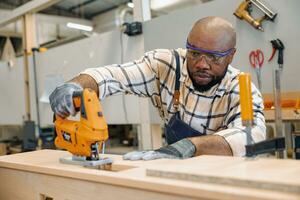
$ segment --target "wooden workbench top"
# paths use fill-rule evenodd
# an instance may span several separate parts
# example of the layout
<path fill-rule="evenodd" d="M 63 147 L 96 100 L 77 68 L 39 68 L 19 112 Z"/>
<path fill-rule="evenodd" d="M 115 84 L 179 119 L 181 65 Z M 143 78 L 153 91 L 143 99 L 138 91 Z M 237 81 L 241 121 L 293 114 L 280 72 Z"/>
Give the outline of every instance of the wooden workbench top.
<path fill-rule="evenodd" d="M 124 161 L 120 155 L 104 155 L 114 160 L 114 165 L 119 171 L 107 171 L 87 168 L 80 166 L 63 164 L 59 163 L 59 158 L 71 156 L 68 152 L 56 150 L 42 150 L 5 156 L 0 156 L 0 168 L 7 168 L 22 171 L 45 174 L 49 175 L 102 183 L 151 191 L 201 198 L 232 199 L 250 198 L 259 199 L 300 199 L 300 162 L 295 160 L 282 160 L 263 158 L 249 160 L 244 158 L 219 156 L 202 156 L 184 160 L 176 160 L 162 159 L 150 161 Z"/>

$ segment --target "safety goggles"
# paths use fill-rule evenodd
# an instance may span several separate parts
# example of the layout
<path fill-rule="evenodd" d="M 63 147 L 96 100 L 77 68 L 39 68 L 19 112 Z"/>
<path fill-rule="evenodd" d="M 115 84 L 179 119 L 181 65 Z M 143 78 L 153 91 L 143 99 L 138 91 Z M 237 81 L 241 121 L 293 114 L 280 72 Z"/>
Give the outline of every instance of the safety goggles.
<path fill-rule="evenodd" d="M 228 55 L 233 52 L 235 48 L 232 48 L 222 52 L 217 51 L 213 51 L 200 48 L 192 46 L 187 40 L 186 45 L 186 47 L 188 51 L 188 53 L 187 51 L 189 57 L 194 60 L 200 60 L 202 57 L 203 56 L 207 62 L 216 64 L 220 64 L 222 60 L 222 58 Z"/>

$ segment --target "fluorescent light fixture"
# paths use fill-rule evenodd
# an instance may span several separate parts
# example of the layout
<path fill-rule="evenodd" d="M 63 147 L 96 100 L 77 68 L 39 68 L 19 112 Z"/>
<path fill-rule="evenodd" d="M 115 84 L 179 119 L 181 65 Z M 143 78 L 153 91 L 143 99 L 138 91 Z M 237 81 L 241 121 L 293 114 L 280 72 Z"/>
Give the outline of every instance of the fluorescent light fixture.
<path fill-rule="evenodd" d="M 151 3 L 151 9 L 156 10 L 164 9 L 171 6 L 178 4 L 180 2 L 184 2 L 181 0 L 162 0 L 164 1 L 158 0 L 152 0 Z M 186 0 L 185 0 L 186 2 L 188 1 Z"/>
<path fill-rule="evenodd" d="M 134 3 L 130 2 L 128 2 L 127 5 L 128 7 L 133 8 L 134 8 Z"/>
<path fill-rule="evenodd" d="M 85 25 L 74 23 L 68 22 L 67 25 L 67 27 L 80 30 L 87 31 L 91 31 L 94 29 L 92 28 L 94 27 Z"/>

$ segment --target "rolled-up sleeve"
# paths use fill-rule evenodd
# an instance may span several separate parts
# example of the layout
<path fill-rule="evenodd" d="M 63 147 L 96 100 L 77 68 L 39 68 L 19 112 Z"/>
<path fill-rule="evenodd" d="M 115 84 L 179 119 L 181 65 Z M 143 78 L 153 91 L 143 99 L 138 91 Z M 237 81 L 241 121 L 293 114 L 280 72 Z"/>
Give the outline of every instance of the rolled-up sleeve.
<path fill-rule="evenodd" d="M 229 111 L 225 119 L 225 124 L 227 127 L 227 129 L 214 133 L 221 136 L 227 141 L 231 148 L 232 152 L 234 156 L 245 156 L 245 145 L 247 145 L 247 134 L 245 128 L 242 124 L 241 113 L 240 99 L 239 92 L 238 82 L 237 82 L 231 92 L 230 98 L 230 102 Z M 266 131 L 265 120 L 263 112 L 264 107 L 263 105 L 263 101 L 262 97 L 260 93 L 257 89 L 253 83 L 252 86 L 253 109 L 254 121 L 254 125 L 252 126 L 251 133 L 252 140 L 251 143 L 256 143 L 261 141 L 266 138 Z"/>

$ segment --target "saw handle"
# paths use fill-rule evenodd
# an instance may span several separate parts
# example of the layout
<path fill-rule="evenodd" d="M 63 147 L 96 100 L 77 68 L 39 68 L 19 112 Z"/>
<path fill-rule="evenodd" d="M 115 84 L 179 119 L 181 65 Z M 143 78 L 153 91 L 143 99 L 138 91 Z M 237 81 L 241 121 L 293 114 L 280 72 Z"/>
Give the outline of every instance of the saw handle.
<path fill-rule="evenodd" d="M 81 102 L 82 94 L 84 92 L 80 91 L 74 91 L 73 94 L 72 99 L 73 97 L 73 104 L 76 111 L 76 112 L 80 111 Z"/>
<path fill-rule="evenodd" d="M 75 91 L 73 94 L 72 99 L 73 97 L 73 104 L 76 112 L 79 112 L 80 110 L 81 103 L 82 91 Z M 57 118 L 62 119 L 58 114 L 57 116 L 54 112 L 53 117 L 53 124 L 56 120 Z"/>
<path fill-rule="evenodd" d="M 271 57 L 270 57 L 269 61 L 271 61 L 277 49 L 278 51 L 278 61 L 277 61 L 279 65 L 283 65 L 284 61 L 283 56 L 284 45 L 280 39 L 275 39 L 270 41 L 272 45 L 273 50 L 272 53 Z"/>

